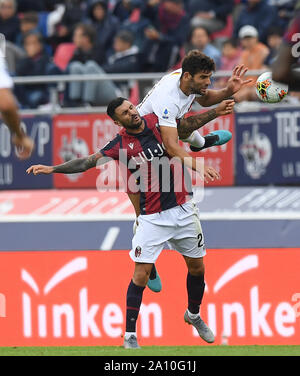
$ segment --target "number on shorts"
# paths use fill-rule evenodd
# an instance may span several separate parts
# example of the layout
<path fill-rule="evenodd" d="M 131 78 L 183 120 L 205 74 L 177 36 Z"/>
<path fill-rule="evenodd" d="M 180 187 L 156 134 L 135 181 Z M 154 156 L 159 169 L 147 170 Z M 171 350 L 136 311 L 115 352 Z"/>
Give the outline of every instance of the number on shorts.
<path fill-rule="evenodd" d="M 203 240 L 203 236 L 201 232 L 197 237 L 198 241 L 198 248 L 202 247 L 204 244 L 201 244 L 202 240 Z"/>

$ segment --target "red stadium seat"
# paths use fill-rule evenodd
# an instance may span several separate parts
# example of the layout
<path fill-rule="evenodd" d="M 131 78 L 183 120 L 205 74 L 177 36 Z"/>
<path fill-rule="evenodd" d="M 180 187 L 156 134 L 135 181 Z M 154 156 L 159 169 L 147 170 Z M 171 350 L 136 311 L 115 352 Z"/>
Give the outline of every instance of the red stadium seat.
<path fill-rule="evenodd" d="M 73 43 L 61 43 L 56 50 L 54 57 L 54 62 L 60 69 L 64 71 L 67 67 L 69 62 L 73 55 L 74 51 L 76 47 Z"/>

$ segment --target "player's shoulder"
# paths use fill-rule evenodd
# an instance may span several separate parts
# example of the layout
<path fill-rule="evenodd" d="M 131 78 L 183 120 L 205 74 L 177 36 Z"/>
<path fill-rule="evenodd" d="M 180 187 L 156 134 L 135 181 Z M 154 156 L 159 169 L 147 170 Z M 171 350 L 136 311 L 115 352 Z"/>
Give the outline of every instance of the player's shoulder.
<path fill-rule="evenodd" d="M 163 81 L 163 85 L 161 86 L 165 88 L 177 86 L 182 74 L 182 70 L 180 67 L 180 69 L 173 71 L 164 76 Z"/>
<path fill-rule="evenodd" d="M 155 127 L 158 122 L 158 116 L 154 113 L 150 113 L 152 114 L 148 114 L 144 116 L 143 117 L 147 124 L 148 128 Z"/>
<path fill-rule="evenodd" d="M 122 139 L 124 135 L 122 134 L 123 130 L 122 130 L 117 134 L 116 134 L 114 138 L 108 142 L 106 144 L 103 148 L 103 150 L 108 150 L 114 148 L 120 148 L 122 141 Z"/>
<path fill-rule="evenodd" d="M 179 78 L 178 77 L 180 78 L 182 74 L 182 68 L 180 68 L 176 70 L 171 72 L 166 76 L 168 76 L 174 79 L 175 77 Z"/>

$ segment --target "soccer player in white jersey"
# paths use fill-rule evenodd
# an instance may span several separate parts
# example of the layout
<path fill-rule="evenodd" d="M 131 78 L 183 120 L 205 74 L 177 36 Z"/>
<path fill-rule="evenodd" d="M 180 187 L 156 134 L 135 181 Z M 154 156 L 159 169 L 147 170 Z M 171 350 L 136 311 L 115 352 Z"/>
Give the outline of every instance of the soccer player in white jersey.
<path fill-rule="evenodd" d="M 16 146 L 18 151 L 17 156 L 21 159 L 26 159 L 30 157 L 32 153 L 34 147 L 34 143 L 32 139 L 26 135 L 21 126 L 20 118 L 18 112 L 16 101 L 12 92 L 13 82 L 7 71 L 5 61 L 3 57 L 0 57 L 0 111 L 2 115 L 3 122 L 7 125 L 10 130 L 12 134 L 12 143 Z"/>
<path fill-rule="evenodd" d="M 225 88 L 220 90 L 207 89 L 211 83 L 211 78 L 212 74 L 215 70 L 215 64 L 213 60 L 198 50 L 191 50 L 184 59 L 182 64 L 182 68 L 168 74 L 161 79 L 146 96 L 138 107 L 139 114 L 143 116 L 150 113 L 154 113 L 158 118 L 163 141 L 168 153 L 172 157 L 176 156 L 183 159 L 185 151 L 178 145 L 178 138 L 189 143 L 192 151 L 199 151 L 205 148 L 226 143 L 231 139 L 231 132 L 222 130 L 215 131 L 204 137 L 203 138 L 197 130 L 212 120 L 219 116 L 228 114 L 232 112 L 234 104 L 234 100 L 228 98 L 232 96 L 251 80 L 243 80 L 244 76 L 248 69 L 241 65 L 236 67 Z M 220 104 L 217 107 L 206 112 L 192 117 L 184 118 L 184 116 L 191 108 L 194 100 L 204 107 Z M 148 283 L 148 287 L 154 292 L 158 292 L 162 289 L 160 278 L 154 265 L 153 270 Z M 130 199 L 135 208 L 137 216 L 139 215 L 139 209 L 138 205 L 139 199 L 138 195 L 129 194 Z M 134 227 L 135 232 L 137 221 L 136 221 Z"/>
<path fill-rule="evenodd" d="M 184 120 L 184 115 L 190 110 L 194 100 L 204 107 L 208 107 L 219 103 L 225 100 L 224 104 L 228 109 L 229 113 L 233 107 L 234 101 L 230 98 L 246 84 L 252 80 L 242 80 L 248 69 L 242 65 L 235 68 L 232 75 L 224 89 L 218 90 L 207 89 L 211 83 L 210 79 L 215 68 L 215 64 L 213 60 L 198 50 L 193 50 L 183 59 L 182 68 L 168 74 L 161 79 L 146 96 L 139 106 L 137 107 L 141 116 L 151 113 L 155 113 L 158 116 L 165 147 L 167 143 L 171 148 L 178 148 L 178 136 L 183 141 L 190 143 L 192 151 L 198 151 L 204 148 L 216 145 L 220 145 L 229 141 L 231 137 L 230 131 L 216 131 L 211 133 L 212 137 L 205 138 L 201 136 L 197 130 L 218 116 L 217 109 L 213 109 L 197 116 L 193 117 L 193 120 L 186 118 Z M 178 125 L 178 118 L 180 121 Z"/>

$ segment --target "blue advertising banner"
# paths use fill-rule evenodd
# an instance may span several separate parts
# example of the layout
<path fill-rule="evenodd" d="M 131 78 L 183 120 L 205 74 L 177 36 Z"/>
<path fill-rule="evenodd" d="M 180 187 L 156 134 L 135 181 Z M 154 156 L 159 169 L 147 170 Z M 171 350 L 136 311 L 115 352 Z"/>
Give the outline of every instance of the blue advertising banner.
<path fill-rule="evenodd" d="M 240 113 L 236 114 L 236 185 L 258 185 L 281 184 L 295 184 L 300 183 L 300 113 L 299 109 L 289 109 L 287 110 L 282 110 L 266 112 Z"/>
<path fill-rule="evenodd" d="M 7 126 L 2 121 L 0 124 L 0 190 L 15 189 L 53 188 L 53 179 L 52 175 L 42 175 L 38 176 L 34 179 L 26 174 L 26 169 L 33 164 L 41 164 L 52 165 L 52 120 L 50 116 L 37 116 L 35 117 L 26 117 L 22 119 L 22 125 L 28 135 L 34 139 L 35 143 L 35 149 L 30 159 L 24 161 L 20 161 L 15 154 L 15 148 L 11 141 L 11 135 Z"/>

